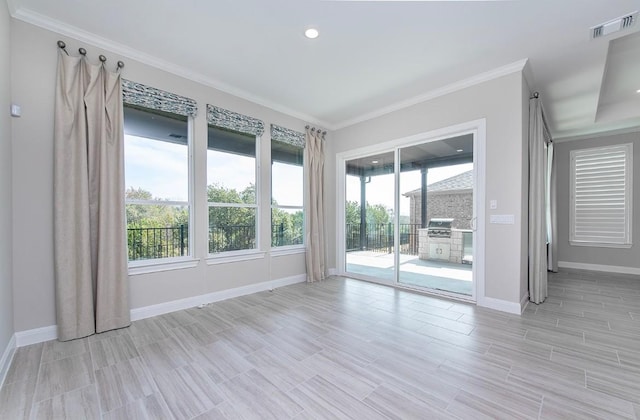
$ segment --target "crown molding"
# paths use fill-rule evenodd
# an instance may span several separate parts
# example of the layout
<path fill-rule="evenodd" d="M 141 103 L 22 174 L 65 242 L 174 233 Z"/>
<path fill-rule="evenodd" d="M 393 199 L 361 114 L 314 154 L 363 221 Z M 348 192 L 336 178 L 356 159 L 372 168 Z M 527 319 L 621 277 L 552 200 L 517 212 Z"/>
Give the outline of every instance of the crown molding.
<path fill-rule="evenodd" d="M 516 62 L 458 81 L 431 91 L 399 102 L 342 122 L 335 125 L 334 130 L 338 130 L 344 128 L 406 108 L 424 102 L 492 80 L 517 72 L 523 71 L 529 59 L 523 59 Z"/>
<path fill-rule="evenodd" d="M 332 125 L 314 117 L 291 109 L 285 106 L 270 101 L 220 81 L 138 50 L 62 22 L 20 6 L 15 5 L 20 0 L 7 0 L 10 12 L 13 18 L 74 39 L 140 62 L 212 88 L 296 118 L 315 125 L 331 129 Z"/>
<path fill-rule="evenodd" d="M 444 86 L 422 94 L 384 107 L 335 124 L 330 123 L 252 94 L 248 92 L 197 72 L 111 40 L 51 18 L 19 5 L 20 0 L 6 0 L 13 18 L 74 39 L 140 62 L 237 97 L 318 126 L 334 131 L 385 115 L 430 100 L 517 72 L 525 70 L 528 60 L 524 59 L 515 62 Z"/>
<path fill-rule="evenodd" d="M 611 130 L 606 130 L 576 135 L 572 135 L 555 138 L 556 137 L 552 137 L 554 143 L 559 143 L 582 140 L 586 140 L 591 139 L 625 134 L 636 133 L 640 133 L 640 126 L 632 126 L 634 127 L 629 127 Z"/>
<path fill-rule="evenodd" d="M 9 12 L 12 17 L 15 16 L 17 9 L 18 11 L 17 1 L 19 0 L 6 0 L 7 5 Z"/>

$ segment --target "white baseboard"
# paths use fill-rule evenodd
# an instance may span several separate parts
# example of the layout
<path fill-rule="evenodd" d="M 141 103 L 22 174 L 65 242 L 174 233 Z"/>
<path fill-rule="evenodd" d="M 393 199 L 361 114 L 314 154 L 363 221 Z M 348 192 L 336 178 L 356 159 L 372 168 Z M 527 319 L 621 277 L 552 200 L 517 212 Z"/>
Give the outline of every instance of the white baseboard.
<path fill-rule="evenodd" d="M 522 303 L 512 302 L 500 299 L 493 298 L 489 297 L 484 297 L 477 299 L 477 306 L 483 307 L 513 314 L 521 315 L 523 310 Z"/>
<path fill-rule="evenodd" d="M 583 263 L 579 263 L 563 261 L 558 261 L 558 268 L 566 268 L 584 270 L 613 273 L 622 274 L 640 275 L 640 268 L 620 266 L 604 265 Z"/>
<path fill-rule="evenodd" d="M 194 307 L 201 305 L 233 298 L 273 289 L 306 281 L 306 274 L 293 276 L 239 287 L 182 299 L 144 307 L 132 309 L 130 313 L 131 320 L 134 321 Z M 57 339 L 57 326 L 51 326 L 18 332 L 15 334 L 16 340 L 14 347 L 21 347 L 29 345 L 52 340 Z"/>
<path fill-rule="evenodd" d="M 16 346 L 21 347 L 29 345 L 52 340 L 57 339 L 57 328 L 56 324 L 51 326 L 43 327 L 34 329 L 17 332 L 15 333 L 16 339 Z"/>
<path fill-rule="evenodd" d="M 0 387 L 2 387 L 6 378 L 7 374 L 15 353 L 16 347 L 16 335 L 14 334 L 9 341 L 0 359 Z"/>
<path fill-rule="evenodd" d="M 134 321 L 151 317 L 194 307 L 201 305 L 255 293 L 306 281 L 306 274 L 302 274 L 285 278 L 258 283 L 240 287 L 172 301 L 144 307 L 131 309 L 131 320 Z"/>

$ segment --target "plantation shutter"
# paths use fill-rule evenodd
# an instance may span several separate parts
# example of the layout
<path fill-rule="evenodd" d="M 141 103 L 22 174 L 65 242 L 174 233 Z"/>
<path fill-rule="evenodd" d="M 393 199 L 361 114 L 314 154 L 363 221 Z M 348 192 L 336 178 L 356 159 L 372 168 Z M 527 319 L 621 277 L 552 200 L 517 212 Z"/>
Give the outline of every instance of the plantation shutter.
<path fill-rule="evenodd" d="M 631 246 L 631 214 L 632 144 L 576 150 L 571 151 L 571 179 L 572 183 L 571 194 L 571 244 L 576 245 Z"/>

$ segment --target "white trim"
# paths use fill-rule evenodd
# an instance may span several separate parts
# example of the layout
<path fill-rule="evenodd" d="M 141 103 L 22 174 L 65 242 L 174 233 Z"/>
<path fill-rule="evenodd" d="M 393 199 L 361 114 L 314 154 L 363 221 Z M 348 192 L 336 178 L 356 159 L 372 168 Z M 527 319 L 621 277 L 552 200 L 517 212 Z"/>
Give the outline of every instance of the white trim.
<path fill-rule="evenodd" d="M 304 282 L 306 281 L 306 273 L 293 276 L 272 280 L 211 293 L 143 307 L 131 309 L 130 313 L 131 321 L 139 320 L 176 311 L 195 307 L 232 298 L 243 296 L 255 293 Z M 15 333 L 15 347 L 21 347 L 38 343 L 57 339 L 57 326 L 54 325 L 45 327 L 22 331 Z"/>
<path fill-rule="evenodd" d="M 379 109 L 336 124 L 329 128 L 334 131 L 394 112 L 403 109 L 449 94 L 489 81 L 517 72 L 523 71 L 529 59 L 523 59 L 513 63 L 461 80 L 452 83 L 435 89 L 425 93 L 384 107 Z"/>
<path fill-rule="evenodd" d="M 574 246 L 587 246 L 617 248 L 628 248 L 632 247 L 633 214 L 633 143 L 626 143 L 613 145 L 574 149 L 570 150 L 570 182 L 569 213 L 570 218 L 569 235 L 570 244 Z M 593 181 L 595 176 L 600 175 L 611 179 L 612 175 L 598 173 L 604 168 L 611 164 L 610 159 L 604 163 L 600 160 L 597 167 L 593 159 L 600 159 L 604 153 L 623 153 L 624 169 L 624 175 L 622 179 L 617 178 L 612 181 L 623 182 L 624 188 L 624 215 L 623 219 L 624 225 L 624 237 L 620 238 L 605 237 L 601 236 L 611 232 L 595 232 L 587 230 L 591 235 L 579 231 L 577 225 L 580 221 L 584 224 L 589 223 L 589 226 L 597 222 L 585 222 L 577 217 L 576 203 L 579 198 L 599 201 L 606 204 L 614 204 L 619 199 L 615 199 L 613 203 L 609 197 L 601 197 L 602 191 L 595 191 L 591 190 L 583 195 L 578 194 L 578 160 L 584 158 L 586 162 L 582 161 L 584 165 L 592 168 L 595 172 L 584 174 L 582 181 Z M 604 222 L 619 221 L 616 217 L 610 216 Z M 603 218 L 609 216 L 598 213 L 590 216 L 599 216 Z M 602 182 L 598 177 L 595 181 Z M 600 210 L 602 205 L 595 208 Z"/>
<path fill-rule="evenodd" d="M 208 202 L 208 207 L 223 208 L 253 208 L 257 209 L 259 205 L 257 203 L 253 204 L 247 203 L 226 203 L 212 202 Z M 257 201 L 257 196 L 256 199 Z"/>
<path fill-rule="evenodd" d="M 187 258 L 154 260 L 147 260 L 133 261 L 129 262 L 128 275 L 133 276 L 157 272 L 184 269 L 194 268 L 199 265 L 200 259 L 194 259 L 189 257 Z"/>
<path fill-rule="evenodd" d="M 603 265 L 598 264 L 582 263 L 563 261 L 558 261 L 558 268 L 564 268 L 584 270 L 593 271 L 613 273 L 623 274 L 640 275 L 640 268 L 632 267 L 621 266 Z"/>
<path fill-rule="evenodd" d="M 231 251 L 225 252 L 218 254 L 212 254 L 206 259 L 207 265 L 213 265 L 222 264 L 245 261 L 260 259 L 264 258 L 267 252 L 255 250 L 248 251 L 242 250 L 240 251 Z"/>
<path fill-rule="evenodd" d="M 331 124 L 306 114 L 294 110 L 230 85 L 223 82 L 187 68 L 170 62 L 125 45 L 89 32 L 33 11 L 21 6 L 10 9 L 12 18 L 20 20 L 74 39 L 81 42 L 88 43 L 97 47 L 140 62 L 156 68 L 232 95 L 237 97 L 319 126 L 331 127 Z"/>
<path fill-rule="evenodd" d="M 486 154 L 486 119 L 479 119 L 402 138 L 387 141 L 364 147 L 342 152 L 336 154 L 336 221 L 337 227 L 336 260 L 338 268 L 338 273 L 344 273 L 345 267 L 345 248 L 344 228 L 345 224 L 344 203 L 346 199 L 345 182 L 346 161 L 352 159 L 379 153 L 388 152 L 397 148 L 446 139 L 455 136 L 466 134 L 474 134 L 474 181 L 475 189 L 474 198 L 475 216 L 477 220 L 477 227 L 474 233 L 474 261 L 473 268 L 474 288 L 471 297 L 476 300 L 484 298 L 485 284 L 484 280 L 485 272 L 484 264 L 485 254 L 485 206 Z"/>
<path fill-rule="evenodd" d="M 188 207 L 190 206 L 189 201 L 181 201 L 159 200 L 146 200 L 130 199 L 126 199 L 124 204 L 135 205 L 142 205 L 165 206 L 175 206 Z M 191 155 L 191 153 L 188 154 Z"/>
<path fill-rule="evenodd" d="M 572 141 L 581 140 L 586 140 L 604 137 L 627 134 L 640 133 L 640 128 L 636 126 L 613 130 L 607 130 L 598 132 L 579 135 L 575 135 L 562 137 L 553 138 L 554 143 L 568 142 Z"/>
<path fill-rule="evenodd" d="M 484 297 L 477 300 L 477 306 L 483 307 L 500 311 L 513 314 L 521 315 L 523 308 L 521 302 L 514 302 L 488 297 Z"/>
<path fill-rule="evenodd" d="M 277 257 L 289 255 L 302 254 L 306 253 L 306 247 L 303 245 L 296 245 L 292 246 L 288 246 L 278 247 L 271 248 L 270 253 L 271 257 Z"/>
<path fill-rule="evenodd" d="M 196 307 L 202 305 L 206 305 L 211 303 L 264 291 L 270 291 L 276 288 L 304 282 L 306 281 L 306 273 L 294 276 L 253 284 L 192 297 L 177 300 L 149 306 L 137 308 L 131 310 L 131 320 L 134 321 L 185 309 Z"/>
<path fill-rule="evenodd" d="M 435 89 L 428 92 L 359 116 L 334 124 L 319 119 L 274 102 L 182 66 L 175 64 L 141 51 L 70 25 L 15 4 L 17 0 L 7 0 L 9 10 L 13 18 L 23 21 L 74 39 L 143 63 L 153 67 L 187 79 L 296 118 L 333 131 L 402 109 L 482 83 L 523 70 L 528 60 L 524 59 Z"/>
<path fill-rule="evenodd" d="M 21 347 L 57 339 L 57 327 L 58 326 L 54 325 L 22 331 L 15 333 L 16 339 L 16 346 Z"/>
<path fill-rule="evenodd" d="M 634 245 L 630 243 L 626 244 L 605 243 L 595 242 L 588 242 L 574 241 L 570 240 L 569 242 L 571 246 L 593 247 L 612 248 L 630 248 Z"/>
<path fill-rule="evenodd" d="M 16 336 L 17 335 L 13 334 L 10 339 L 0 359 L 0 387 L 4 386 L 4 382 L 8 373 L 16 348 Z"/>

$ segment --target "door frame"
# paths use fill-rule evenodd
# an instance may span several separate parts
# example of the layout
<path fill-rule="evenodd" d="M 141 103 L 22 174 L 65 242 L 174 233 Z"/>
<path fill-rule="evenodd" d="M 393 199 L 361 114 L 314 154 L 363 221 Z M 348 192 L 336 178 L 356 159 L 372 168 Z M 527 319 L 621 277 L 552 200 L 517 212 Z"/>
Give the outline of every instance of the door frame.
<path fill-rule="evenodd" d="M 348 160 L 365 157 L 369 155 L 387 152 L 394 152 L 397 167 L 398 148 L 436 141 L 467 134 L 473 134 L 474 177 L 473 200 L 473 212 L 476 222 L 476 229 L 473 236 L 474 261 L 472 270 L 473 274 L 473 285 L 471 299 L 466 299 L 461 295 L 434 290 L 411 287 L 398 282 L 397 264 L 398 256 L 398 235 L 397 222 L 399 215 L 394 215 L 394 281 L 390 283 L 366 276 L 361 279 L 400 288 L 418 290 L 422 292 L 478 302 L 484 301 L 485 295 L 485 230 L 486 226 L 485 209 L 486 194 L 485 190 L 486 168 L 486 119 L 480 119 L 383 142 L 368 146 L 341 152 L 336 155 L 336 266 L 336 274 L 344 276 L 346 272 L 345 240 L 346 164 Z M 395 168 L 394 195 L 394 206 L 398 208 L 399 168 Z"/>

